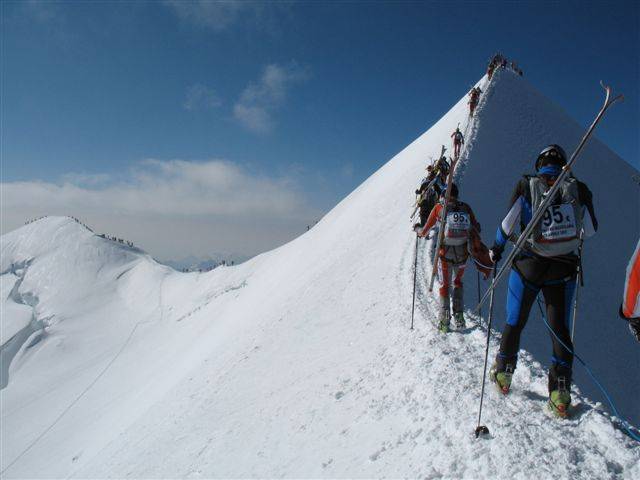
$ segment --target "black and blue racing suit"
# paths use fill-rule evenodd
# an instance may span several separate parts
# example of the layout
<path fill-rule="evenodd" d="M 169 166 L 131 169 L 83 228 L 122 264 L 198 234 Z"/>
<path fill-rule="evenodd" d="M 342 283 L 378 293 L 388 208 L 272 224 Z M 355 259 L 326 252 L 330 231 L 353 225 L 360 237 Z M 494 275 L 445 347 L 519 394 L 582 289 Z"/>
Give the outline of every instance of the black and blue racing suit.
<path fill-rule="evenodd" d="M 521 333 L 526 324 L 532 306 L 541 290 L 545 301 L 547 322 L 557 337 L 550 333 L 553 347 L 552 364 L 549 373 L 549 391 L 557 390 L 562 377 L 568 389 L 571 381 L 572 373 L 573 354 L 559 343 L 558 338 L 573 351 L 569 326 L 573 297 L 575 292 L 578 257 L 575 253 L 553 257 L 543 257 L 532 252 L 525 247 L 513 262 L 508 283 L 508 292 L 506 308 L 506 324 L 503 331 L 500 349 L 496 358 L 497 371 L 513 371 L 516 365 Z M 498 228 L 493 251 L 502 252 L 509 238 L 514 232 L 519 221 L 522 230 L 532 218 L 532 204 L 529 177 L 525 176 L 516 185 L 511 200 L 510 210 Z M 585 183 L 578 182 L 578 191 L 580 203 L 585 209 L 583 221 L 583 239 L 593 235 L 598 227 L 593 208 L 592 195 Z"/>

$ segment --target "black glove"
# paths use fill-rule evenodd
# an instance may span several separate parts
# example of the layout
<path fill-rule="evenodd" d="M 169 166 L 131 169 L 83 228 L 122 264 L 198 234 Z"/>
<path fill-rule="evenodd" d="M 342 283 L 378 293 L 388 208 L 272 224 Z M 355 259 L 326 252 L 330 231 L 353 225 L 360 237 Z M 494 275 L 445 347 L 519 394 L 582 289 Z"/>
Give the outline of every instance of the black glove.
<path fill-rule="evenodd" d="M 501 260 L 504 247 L 498 245 L 494 245 L 489 251 L 490 257 L 494 264 L 496 264 Z"/>

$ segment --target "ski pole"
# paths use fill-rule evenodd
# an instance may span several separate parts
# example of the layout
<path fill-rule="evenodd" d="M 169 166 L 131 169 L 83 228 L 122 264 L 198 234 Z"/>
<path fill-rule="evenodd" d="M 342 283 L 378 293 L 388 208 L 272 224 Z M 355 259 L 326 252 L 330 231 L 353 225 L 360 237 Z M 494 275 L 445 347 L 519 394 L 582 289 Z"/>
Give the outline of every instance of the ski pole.
<path fill-rule="evenodd" d="M 410 330 L 414 330 L 414 316 L 415 304 L 416 290 L 417 268 L 418 251 L 419 241 L 419 237 L 416 232 L 416 242 L 415 251 L 414 268 L 413 291 L 412 311 L 411 316 L 411 323 Z"/>
<path fill-rule="evenodd" d="M 480 403 L 477 426 L 475 430 L 475 437 L 477 438 L 481 435 L 489 434 L 489 429 L 485 426 L 481 424 L 481 419 L 486 379 L 486 373 L 490 341 L 492 319 L 494 298 L 494 290 L 492 290 L 490 296 L 488 321 L 487 330 L 487 335 L 485 353 L 483 372 Z M 497 262 L 493 270 L 493 278 L 495 281 L 497 268 Z"/>
<path fill-rule="evenodd" d="M 590 137 L 602 117 L 608 108 L 617 101 L 624 97 L 619 95 L 610 100 L 611 89 L 601 82 L 601 86 L 605 89 L 606 95 L 604 103 L 593 122 L 584 135 L 582 139 L 552 186 L 547 193 L 543 201 L 533 215 L 531 219 L 522 232 L 506 260 L 482 298 L 474 312 L 477 313 L 490 294 L 495 288 L 497 284 L 502 278 L 507 270 L 510 269 L 512 262 L 522 249 L 525 243 L 529 238 L 531 234 L 542 218 L 547 209 L 554 199 L 556 193 L 562 185 L 565 179 L 570 173 L 572 167 L 583 148 L 586 142 Z"/>
<path fill-rule="evenodd" d="M 575 326 L 577 317 L 578 303 L 579 293 L 580 287 L 584 286 L 583 276 L 582 259 L 583 241 L 584 230 L 581 230 L 580 235 L 580 242 L 578 250 L 578 261 L 576 277 L 576 286 L 574 302 L 573 309 L 573 315 L 571 327 L 571 339 L 572 343 L 574 342 L 575 330 Z"/>
<path fill-rule="evenodd" d="M 480 302 L 481 293 L 480 280 L 480 274 L 479 270 L 476 269 L 477 277 L 477 294 L 478 302 Z M 482 309 L 480 309 L 479 314 L 480 317 L 482 317 Z"/>

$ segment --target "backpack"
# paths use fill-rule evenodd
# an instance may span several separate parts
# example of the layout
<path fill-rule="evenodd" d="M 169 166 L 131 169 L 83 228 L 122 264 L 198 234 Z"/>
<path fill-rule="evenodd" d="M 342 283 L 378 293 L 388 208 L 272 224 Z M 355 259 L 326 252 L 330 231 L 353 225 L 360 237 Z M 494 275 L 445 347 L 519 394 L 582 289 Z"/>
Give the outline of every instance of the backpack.
<path fill-rule="evenodd" d="M 446 160 L 447 159 L 441 158 L 438 162 L 438 168 L 445 176 L 448 175 L 450 166 Z"/>
<path fill-rule="evenodd" d="M 447 209 L 447 215 L 444 224 L 444 233 L 443 242 L 445 246 L 458 246 L 465 245 L 468 241 L 471 229 L 471 216 L 468 208 L 463 202 L 456 202 Z"/>
<path fill-rule="evenodd" d="M 577 178 L 569 177 L 564 180 L 553 201 L 547 208 L 537 226 L 533 229 L 532 236 L 527 240 L 530 250 L 539 255 L 546 257 L 551 257 L 570 254 L 580 245 L 579 235 L 583 225 L 583 207 L 580 201 Z M 536 176 L 528 178 L 531 197 L 532 212 L 536 211 L 545 199 L 546 193 L 550 188 L 544 180 Z"/>

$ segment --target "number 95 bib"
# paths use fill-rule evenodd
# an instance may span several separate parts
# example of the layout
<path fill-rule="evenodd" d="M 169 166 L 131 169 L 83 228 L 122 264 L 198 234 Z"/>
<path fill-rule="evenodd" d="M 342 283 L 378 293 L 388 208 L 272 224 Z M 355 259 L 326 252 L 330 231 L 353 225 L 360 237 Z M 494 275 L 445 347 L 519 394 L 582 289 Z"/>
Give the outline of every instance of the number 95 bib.
<path fill-rule="evenodd" d="M 574 214 L 574 209 L 571 204 L 563 203 L 565 204 L 549 206 L 545 211 L 540 224 L 540 241 L 550 243 L 561 242 L 577 238 L 577 226 Z"/>
<path fill-rule="evenodd" d="M 468 213 L 458 211 L 456 212 L 449 212 L 446 219 L 445 228 L 444 243 L 447 245 L 461 245 L 467 242 L 469 233 L 471 226 L 470 217 Z"/>

